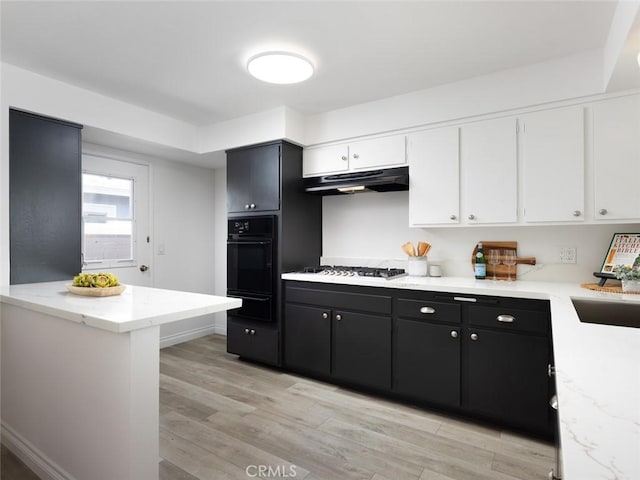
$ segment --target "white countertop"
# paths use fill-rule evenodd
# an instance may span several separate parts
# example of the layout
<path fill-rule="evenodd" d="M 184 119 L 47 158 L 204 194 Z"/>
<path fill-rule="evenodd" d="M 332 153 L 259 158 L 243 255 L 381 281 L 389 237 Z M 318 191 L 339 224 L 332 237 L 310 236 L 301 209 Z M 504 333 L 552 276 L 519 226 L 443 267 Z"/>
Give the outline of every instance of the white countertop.
<path fill-rule="evenodd" d="M 70 282 L 48 282 L 0 287 L 0 302 L 9 304 L 51 315 L 117 333 L 121 333 L 236 308 L 241 305 L 241 300 L 233 298 L 136 286 L 128 285 L 121 295 L 109 297 L 91 297 L 75 295 L 67 291 L 66 285 Z"/>
<path fill-rule="evenodd" d="M 596 292 L 580 288 L 578 284 L 545 282 L 521 281 L 510 282 L 447 277 L 402 277 L 390 280 L 365 277 L 339 277 L 302 273 L 292 273 L 281 276 L 286 280 L 291 280 L 457 293 L 472 295 L 488 295 L 549 300 L 551 309 L 561 443 L 565 480 L 640 480 L 640 329 L 584 323 L 580 322 L 570 298 L 636 303 L 640 305 L 640 295 L 627 295 Z"/>

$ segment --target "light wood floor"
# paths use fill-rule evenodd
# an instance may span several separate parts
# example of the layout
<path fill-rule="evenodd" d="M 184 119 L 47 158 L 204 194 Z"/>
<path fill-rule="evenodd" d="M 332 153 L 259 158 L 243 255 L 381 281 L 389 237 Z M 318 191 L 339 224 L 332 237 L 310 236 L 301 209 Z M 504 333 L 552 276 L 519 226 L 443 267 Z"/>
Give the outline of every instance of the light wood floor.
<path fill-rule="evenodd" d="M 225 352 L 225 337 L 212 335 L 161 350 L 160 417 L 161 480 L 283 478 L 340 480 L 344 479 L 490 480 L 524 480 L 545 479 L 554 462 L 553 446 L 522 436 L 352 391 L 241 361 Z"/>
<path fill-rule="evenodd" d="M 271 478 L 318 480 L 366 479 L 372 480 L 544 480 L 553 465 L 553 446 L 529 438 L 401 404 L 353 392 L 334 386 L 244 362 L 226 353 L 225 337 L 212 335 L 161 350 L 160 358 L 160 452 L 163 459 L 160 464 L 160 480 L 187 480 Z M 1 479 L 6 480 L 36 480 L 36 476 L 3 446 Z"/>

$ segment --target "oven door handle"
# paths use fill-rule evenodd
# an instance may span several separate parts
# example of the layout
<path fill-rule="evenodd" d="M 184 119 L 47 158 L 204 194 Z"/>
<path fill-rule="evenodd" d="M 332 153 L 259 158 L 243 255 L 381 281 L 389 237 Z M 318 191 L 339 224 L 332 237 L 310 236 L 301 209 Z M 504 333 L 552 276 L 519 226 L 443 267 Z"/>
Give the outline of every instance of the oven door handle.
<path fill-rule="evenodd" d="M 227 245 L 268 245 L 272 243 L 272 241 L 227 241 Z"/>

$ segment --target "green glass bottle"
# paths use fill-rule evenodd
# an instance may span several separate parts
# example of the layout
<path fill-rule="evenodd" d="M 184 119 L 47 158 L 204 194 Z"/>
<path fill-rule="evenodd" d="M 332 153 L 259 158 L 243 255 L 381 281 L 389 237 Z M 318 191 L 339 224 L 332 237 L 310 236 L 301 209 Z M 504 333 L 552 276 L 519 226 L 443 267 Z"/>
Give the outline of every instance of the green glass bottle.
<path fill-rule="evenodd" d="M 475 279 L 482 280 L 486 279 L 486 270 L 487 260 L 483 250 L 483 246 L 480 241 L 478 244 L 476 256 L 475 261 Z"/>

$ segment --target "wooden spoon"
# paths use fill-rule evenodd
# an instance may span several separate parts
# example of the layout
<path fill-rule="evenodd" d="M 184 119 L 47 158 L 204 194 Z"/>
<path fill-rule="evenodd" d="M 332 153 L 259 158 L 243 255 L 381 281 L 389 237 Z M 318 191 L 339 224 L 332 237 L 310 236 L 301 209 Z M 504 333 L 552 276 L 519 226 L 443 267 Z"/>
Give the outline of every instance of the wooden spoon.
<path fill-rule="evenodd" d="M 411 242 L 406 242 L 406 243 L 401 246 L 403 247 L 401 247 L 406 254 L 411 257 L 417 256 L 416 255 L 415 248 Z"/>
<path fill-rule="evenodd" d="M 417 247 L 417 255 L 421 257 L 425 255 L 428 250 L 430 246 L 427 242 L 419 241 Z"/>

